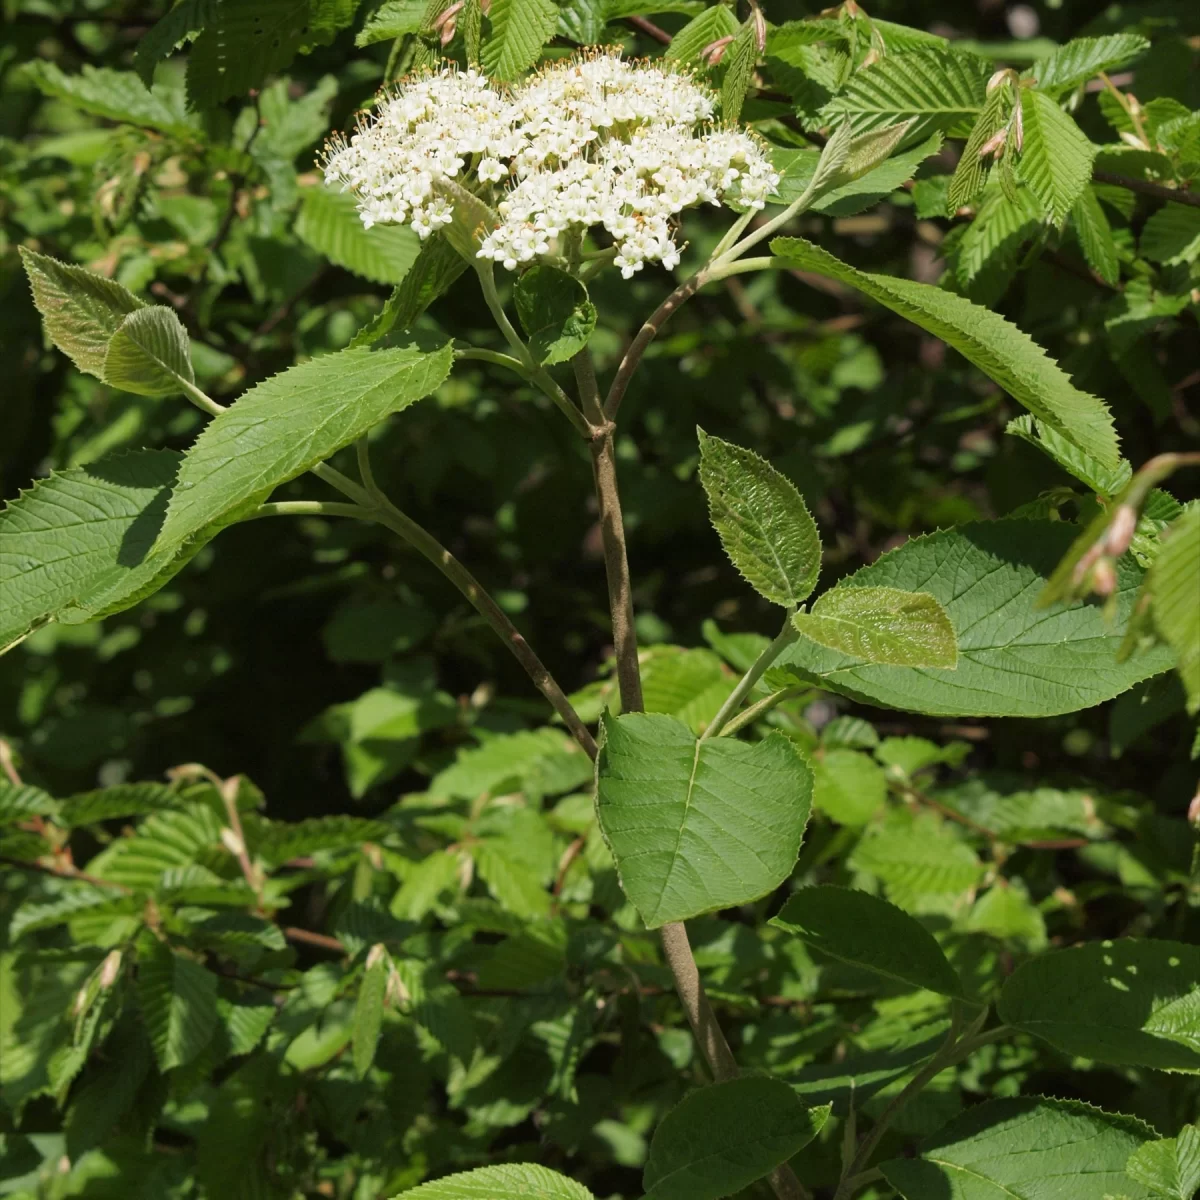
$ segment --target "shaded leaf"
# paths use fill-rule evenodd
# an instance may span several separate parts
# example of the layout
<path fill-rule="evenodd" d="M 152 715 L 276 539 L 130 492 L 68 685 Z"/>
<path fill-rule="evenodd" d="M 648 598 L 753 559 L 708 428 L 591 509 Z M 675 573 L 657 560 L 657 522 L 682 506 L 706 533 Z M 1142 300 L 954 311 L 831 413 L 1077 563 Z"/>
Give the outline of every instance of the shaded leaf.
<path fill-rule="evenodd" d="M 535 361 L 545 365 L 564 363 L 585 347 L 595 328 L 597 313 L 583 284 L 565 272 L 549 266 L 537 265 L 522 274 L 514 290 L 514 301 L 521 324 L 529 339 L 529 349 Z"/>
<path fill-rule="evenodd" d="M 104 360 L 102 378 L 110 385 L 137 394 L 155 396 L 175 394 L 194 384 L 189 339 L 177 315 L 163 305 L 140 308 L 126 316 L 110 339 Z"/>
<path fill-rule="evenodd" d="M 138 955 L 137 986 L 142 1012 L 160 1069 L 166 1071 L 186 1064 L 198 1056 L 211 1039 L 217 1023 L 217 977 L 194 960 L 172 950 L 160 941 L 150 941 Z"/>

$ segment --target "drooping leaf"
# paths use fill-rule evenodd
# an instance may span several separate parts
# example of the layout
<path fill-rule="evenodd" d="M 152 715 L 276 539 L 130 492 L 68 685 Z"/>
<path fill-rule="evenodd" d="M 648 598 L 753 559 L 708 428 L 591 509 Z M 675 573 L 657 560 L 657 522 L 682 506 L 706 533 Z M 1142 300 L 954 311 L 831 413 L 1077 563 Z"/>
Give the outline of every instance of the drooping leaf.
<path fill-rule="evenodd" d="M 567 361 L 585 347 L 595 328 L 597 314 L 585 287 L 580 281 L 554 267 L 539 265 L 528 270 L 519 279 L 514 289 L 514 303 L 522 326 L 529 338 L 529 350 L 535 360 L 544 365 L 553 365 Z"/>
<path fill-rule="evenodd" d="M 832 278 L 856 288 L 945 341 L 993 379 L 1038 418 L 1104 464 L 1115 465 L 1119 459 L 1118 441 L 1108 407 L 1099 399 L 1075 388 L 1067 376 L 1028 335 L 998 314 L 938 288 L 905 279 L 861 272 L 803 239 L 777 239 L 771 243 L 772 251 L 791 265 Z"/>
<path fill-rule="evenodd" d="M 443 1178 L 400 1193 L 394 1200 L 595 1200 L 593 1194 L 583 1186 L 548 1168 L 526 1163 L 515 1163 L 484 1167 Z"/>
<path fill-rule="evenodd" d="M 795 863 L 808 816 L 812 789 L 812 773 L 792 742 L 776 732 L 754 745 L 723 738 L 698 741 L 681 722 L 663 715 L 634 714 L 602 720 L 605 741 L 597 762 L 597 811 L 602 831 L 616 861 L 623 888 L 650 928 L 749 901 L 767 893 L 788 877 Z"/>
<path fill-rule="evenodd" d="M 1200 947 L 1159 940 L 1122 939 L 1082 945 L 1043 954 L 1025 963 L 1005 981 L 998 1004 L 999 1015 L 1007 1024 L 1041 1038 L 1065 1053 L 1114 1064 L 1146 1066 L 1162 1070 L 1200 1073 Z"/>
<path fill-rule="evenodd" d="M 1119 494 L 1132 477 L 1132 467 L 1123 457 L 1114 468 L 1101 464 L 1050 428 L 1041 426 L 1030 414 L 1023 414 L 1008 423 L 1005 431 L 1034 445 L 1068 473 L 1084 483 L 1099 495 L 1111 498 Z"/>
<path fill-rule="evenodd" d="M 536 62 L 544 45 L 553 37 L 558 19 L 558 11 L 554 0 L 494 0 L 490 11 L 491 35 L 484 43 L 482 54 L 483 64 L 488 76 L 503 82 L 516 80 Z"/>
<path fill-rule="evenodd" d="M 360 986 L 355 1008 L 352 1044 L 352 1059 L 355 1072 L 360 1079 L 365 1077 L 374 1059 L 381 1029 L 390 963 L 386 953 L 381 953 L 365 970 Z"/>
<path fill-rule="evenodd" d="M 1062 522 L 1011 520 L 967 525 L 912 540 L 842 582 L 841 586 L 881 586 L 923 589 L 944 606 L 958 639 L 958 666 L 953 670 L 867 665 L 803 639 L 785 650 L 765 678 L 771 687 L 811 681 L 868 703 L 939 715 L 1042 716 L 1075 711 L 1110 698 L 1172 665 L 1170 650 L 1149 651 L 1121 664 L 1116 661 L 1116 650 L 1143 574 L 1129 556 L 1117 563 L 1116 614 L 1110 622 L 1098 607 L 1080 602 L 1044 610 L 1034 607 L 1040 591 L 1073 541 L 1073 527 Z"/>
<path fill-rule="evenodd" d="M 1116 285 L 1120 272 L 1118 253 L 1111 228 L 1093 188 L 1089 186 L 1084 188 L 1071 210 L 1071 222 L 1088 265 L 1106 282 Z"/>
<path fill-rule="evenodd" d="M 160 1069 L 164 1071 L 187 1064 L 203 1051 L 213 1034 L 217 1021 L 217 977 L 193 959 L 171 949 L 155 939 L 146 945 L 138 954 L 137 985 L 142 1014 L 153 1045 Z"/>
<path fill-rule="evenodd" d="M 1090 182 L 1095 149 L 1073 119 L 1047 93 L 1025 89 L 1021 93 L 1024 145 L 1016 162 L 1020 176 L 1038 198 L 1053 223 L 1060 228 Z"/>
<path fill-rule="evenodd" d="M 150 306 L 138 310 L 125 317 L 109 341 L 101 376 L 107 384 L 136 394 L 156 396 L 177 394 L 194 383 L 189 339 L 177 315 L 165 306 Z"/>
<path fill-rule="evenodd" d="M 726 37 L 736 35 L 739 25 L 737 18 L 728 6 L 721 4 L 707 7 L 679 30 L 665 50 L 665 58 L 685 63 L 693 63 L 698 59 L 701 51 L 713 42 Z"/>
<path fill-rule="evenodd" d="M 943 604 L 927 592 L 907 592 L 887 587 L 841 586 L 822 593 L 810 612 L 795 613 L 791 622 L 803 636 L 827 648 L 870 663 L 917 668 L 921 667 L 955 669 L 958 659 L 957 637 Z"/>
<path fill-rule="evenodd" d="M 869 208 L 901 187 L 912 177 L 919 164 L 939 151 L 942 143 L 941 134 L 935 133 L 915 146 L 886 158 L 851 180 L 837 186 L 822 195 L 812 206 L 814 210 L 835 217 L 852 216 Z"/>
<path fill-rule="evenodd" d="M 955 275 L 964 293 L 975 302 L 986 306 L 1004 293 L 1019 267 L 1024 248 L 1043 228 L 1044 222 L 1039 204 L 1028 188 L 1020 188 L 1010 197 L 1003 187 L 989 185 L 981 197 L 975 219 L 964 228 L 953 259 Z"/>
<path fill-rule="evenodd" d="M 1132 1154 L 1126 1166 L 1127 1173 L 1132 1180 L 1149 1188 L 1155 1197 L 1166 1197 L 1170 1200 L 1192 1200 L 1200 1186 L 1200 1127 L 1189 1125 L 1183 1128 L 1177 1137 L 1147 1142 Z"/>
<path fill-rule="evenodd" d="M 404 279 L 417 260 L 422 245 L 418 236 L 409 226 L 376 225 L 369 229 L 364 228 L 358 213 L 354 194 L 323 187 L 305 189 L 295 229 L 301 239 L 335 264 L 375 282 L 397 284 Z"/>
<path fill-rule="evenodd" d="M 1103 72 L 1108 72 L 1125 65 L 1146 51 L 1150 44 L 1145 38 L 1133 33 L 1120 33 L 1099 37 L 1083 37 L 1073 39 L 1036 62 L 1030 73 L 1037 82 L 1037 90 L 1057 94 L 1072 90 Z"/>
<path fill-rule="evenodd" d="M 991 1100 L 972 1108 L 946 1126 L 925 1144 L 919 1158 L 890 1160 L 880 1165 L 885 1177 L 907 1200 L 925 1200 L 938 1195 L 953 1195 L 958 1200 L 1003 1200 L 1015 1196 L 1025 1200 L 1059 1200 L 1068 1196 L 1124 1195 L 1128 1200 L 1149 1200 L 1149 1193 L 1132 1183 L 1125 1174 L 1125 1161 L 1151 1134 L 1149 1128 L 1133 1117 L 1109 1113 L 1078 1101 L 1023 1097 Z"/>
<path fill-rule="evenodd" d="M 655 1131 L 642 1177 L 648 1200 L 718 1200 L 750 1185 L 796 1154 L 819 1133 L 829 1116 L 829 1107 L 808 1109 L 782 1079 L 746 1076 L 695 1089 L 665 1115 Z"/>
<path fill-rule="evenodd" d="M 1188 708 L 1191 713 L 1200 712 L 1200 602 L 1198 598 L 1200 575 L 1200 507 L 1190 509 L 1172 525 L 1147 578 L 1146 587 L 1153 599 L 1152 616 L 1155 627 L 1162 638 L 1176 653 L 1178 670 L 1188 696 Z"/>
<path fill-rule="evenodd" d="M 915 987 L 951 996 L 962 996 L 962 984 L 934 937 L 918 921 L 890 903 L 861 891 L 831 886 L 803 887 L 791 895 L 779 914 L 770 923 L 799 937 L 808 945 L 836 959 Z"/>
<path fill-rule="evenodd" d="M 270 492 L 361 436 L 375 424 L 433 391 L 447 376 L 453 357 L 449 344 L 428 351 L 414 344 L 378 351 L 348 350 L 306 362 L 257 385 L 206 426 L 182 462 L 157 545 L 165 549 L 177 545 L 211 523 L 265 498 Z"/>
<path fill-rule="evenodd" d="M 788 608 L 806 599 L 815 586 L 820 568 L 821 548 L 818 530 L 797 488 L 759 455 L 698 430 L 701 455 L 699 475 L 709 501 L 710 519 L 731 562 L 762 597 Z"/>

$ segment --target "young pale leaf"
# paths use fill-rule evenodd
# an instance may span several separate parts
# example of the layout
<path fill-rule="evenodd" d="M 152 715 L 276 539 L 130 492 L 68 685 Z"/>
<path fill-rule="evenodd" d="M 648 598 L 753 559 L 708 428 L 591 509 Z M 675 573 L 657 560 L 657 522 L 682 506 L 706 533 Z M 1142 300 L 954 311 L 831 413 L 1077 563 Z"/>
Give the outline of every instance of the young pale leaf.
<path fill-rule="evenodd" d="M 1047 93 L 1025 89 L 1021 93 L 1024 144 L 1017 161 L 1020 176 L 1038 198 L 1054 224 L 1061 228 L 1076 202 L 1088 187 L 1096 150 L 1072 118 Z"/>
<path fill-rule="evenodd" d="M 1089 186 L 1084 188 L 1071 210 L 1071 223 L 1087 263 L 1105 282 L 1115 285 L 1119 278 L 1120 271 L 1118 254 L 1111 228 L 1093 188 Z"/>
<path fill-rule="evenodd" d="M 1044 954 L 1025 963 L 1005 981 L 998 1003 L 998 1014 L 1007 1024 L 1045 1040 L 1064 1053 L 1113 1064 L 1150 1067 L 1168 1071 L 1200 1073 L 1200 947 L 1168 941 L 1123 939 L 1077 946 Z"/>
<path fill-rule="evenodd" d="M 412 268 L 422 247 L 418 235 L 408 226 L 375 226 L 365 229 L 358 213 L 354 195 L 322 187 L 315 187 L 305 190 L 295 228 L 296 234 L 308 245 L 337 265 L 374 282 L 398 284 Z"/>
<path fill-rule="evenodd" d="M 109 342 L 101 377 L 110 385 L 133 393 L 152 396 L 176 394 L 194 383 L 189 339 L 177 315 L 165 306 L 150 306 L 130 313 L 121 323 Z"/>
<path fill-rule="evenodd" d="M 791 740 L 776 732 L 753 744 L 720 738 L 699 742 L 681 722 L 665 715 L 632 714 L 601 720 L 605 740 L 597 764 L 596 806 L 601 829 L 616 861 L 623 889 L 650 928 L 757 899 L 782 883 L 794 868 L 808 816 L 812 789 L 812 773 Z"/>
<path fill-rule="evenodd" d="M 1153 598 L 1152 617 L 1159 634 L 1176 652 L 1178 670 L 1188 697 L 1188 711 L 1194 714 L 1200 710 L 1200 508 L 1192 507 L 1172 525 L 1148 577 L 1146 586 Z"/>
<path fill-rule="evenodd" d="M 858 271 L 805 239 L 775 239 L 771 244 L 772 251 L 791 265 L 846 283 L 929 331 L 960 352 L 1046 424 L 1104 464 L 1115 466 L 1119 460 L 1119 446 L 1111 414 L 1102 400 L 1076 389 L 1065 374 L 1026 333 L 994 312 L 944 290 L 910 280 Z"/>
<path fill-rule="evenodd" d="M 137 986 L 143 1017 L 152 1042 L 160 1069 L 165 1071 L 187 1064 L 203 1051 L 211 1038 L 217 1023 L 217 977 L 193 959 L 178 953 L 155 939 L 147 944 L 138 955 Z"/>
<path fill-rule="evenodd" d="M 1175 656 L 1164 646 L 1118 664 L 1116 650 L 1144 574 L 1129 555 L 1118 562 L 1115 617 L 1107 619 L 1099 607 L 1081 602 L 1038 610 L 1038 595 L 1073 541 L 1074 527 L 1062 522 L 1009 520 L 971 524 L 911 540 L 838 585 L 919 588 L 934 596 L 945 609 L 958 637 L 958 667 L 952 671 L 866 664 L 803 639 L 784 651 L 766 677 L 769 687 L 812 681 L 867 703 L 944 716 L 1045 716 L 1074 711 L 1105 701 L 1171 666 Z"/>
<path fill-rule="evenodd" d="M 1001 1200 L 1006 1197 L 1019 1197 L 1023 1200 L 1057 1200 L 1114 1195 L 1130 1200 L 1150 1200 L 1151 1194 L 1129 1180 L 1125 1173 L 1125 1161 L 1152 1135 L 1149 1127 L 1132 1117 L 1109 1113 L 1078 1101 L 1023 1097 L 991 1100 L 972 1108 L 948 1124 L 926 1143 L 919 1158 L 890 1160 L 880 1165 L 885 1178 L 907 1200 L 929 1200 L 933 1197 L 954 1196 L 958 1200 Z"/>
<path fill-rule="evenodd" d="M 814 807 L 841 825 L 865 826 L 886 803 L 887 783 L 883 770 L 870 756 L 856 749 L 834 746 L 825 741 L 820 755 L 813 758 L 812 767 L 814 774 Z"/>
<path fill-rule="evenodd" d="M 1149 1188 L 1156 1197 L 1166 1197 L 1170 1200 L 1192 1200 L 1200 1186 L 1200 1128 L 1194 1125 L 1184 1126 L 1176 1138 L 1147 1142 L 1132 1154 L 1126 1166 L 1127 1173 L 1132 1180 Z"/>
<path fill-rule="evenodd" d="M 856 135 L 911 121 L 906 135 L 910 141 L 922 140 L 937 130 L 949 131 L 976 117 L 983 108 L 991 63 L 974 56 L 933 48 L 887 55 L 871 66 L 853 74 L 845 88 L 827 105 L 822 116 L 832 121 L 847 119 Z"/>
<path fill-rule="evenodd" d="M 379 351 L 349 350 L 312 360 L 268 379 L 243 395 L 204 429 L 181 464 L 178 478 L 156 546 L 167 550 L 223 517 L 265 498 L 269 493 L 359 437 L 376 424 L 432 392 L 446 378 L 453 358 L 450 344 L 428 351 L 414 344 Z"/>
<path fill-rule="evenodd" d="M 861 891 L 832 886 L 804 887 L 791 895 L 779 914 L 769 923 L 798 936 L 806 944 L 834 958 L 911 986 L 955 997 L 962 996 L 962 984 L 932 934 L 914 918 L 888 902 Z"/>
<path fill-rule="evenodd" d="M 947 193 L 947 213 L 952 216 L 960 207 L 970 204 L 983 188 L 987 173 L 981 152 L 990 139 L 998 132 L 1007 118 L 1011 101 L 1009 86 L 996 86 L 987 94 L 983 108 L 970 133 L 950 182 Z"/>
<path fill-rule="evenodd" d="M 642 1179 L 648 1200 L 718 1200 L 746 1187 L 792 1157 L 820 1132 L 828 1118 L 830 1107 L 807 1109 L 788 1084 L 777 1078 L 746 1076 L 710 1085 L 691 1092 L 663 1118 L 654 1133 Z"/>
<path fill-rule="evenodd" d="M 1070 91 L 1098 75 L 1124 65 L 1146 51 L 1150 44 L 1144 37 L 1130 33 L 1120 33 L 1099 37 L 1085 37 L 1073 39 L 1036 63 L 1031 72 L 1039 90 L 1055 94 Z"/>
<path fill-rule="evenodd" d="M 583 1186 L 548 1168 L 528 1163 L 515 1163 L 485 1167 L 446 1177 L 400 1193 L 392 1200 L 595 1200 L 593 1194 Z"/>
<path fill-rule="evenodd" d="M 839 185 L 824 193 L 812 206 L 813 210 L 836 217 L 846 217 L 862 212 L 901 187 L 911 178 L 919 164 L 940 150 L 942 142 L 941 134 L 935 134 L 913 147 L 880 162 L 851 181 Z"/>
<path fill-rule="evenodd" d="M 585 347 L 595 328 L 597 313 L 583 284 L 565 272 L 549 266 L 534 266 L 520 277 L 514 290 L 514 301 L 521 324 L 529 338 L 529 349 L 536 362 L 549 365 L 565 362 Z"/>
<path fill-rule="evenodd" d="M 484 68 L 490 77 L 503 82 L 516 80 L 536 62 L 544 45 L 553 37 L 558 19 L 558 10 L 554 0 L 494 0 L 490 11 L 491 35 L 484 43 L 482 54 Z"/>
<path fill-rule="evenodd" d="M 699 476 L 709 501 L 710 517 L 728 557 L 745 579 L 765 598 L 784 607 L 792 607 L 807 598 L 816 584 L 822 556 L 818 531 L 797 488 L 759 455 L 698 430 L 701 454 Z"/>
<path fill-rule="evenodd" d="M 391 968 L 387 953 L 381 953 L 365 970 L 360 986 L 355 1008 L 352 1044 L 352 1059 L 355 1072 L 360 1079 L 365 1077 L 374 1059 L 382 1024 L 388 975 Z"/>
<path fill-rule="evenodd" d="M 838 184 L 844 162 L 845 162 L 854 138 L 852 125 L 847 119 L 836 126 L 821 150 L 816 162 L 812 177 L 807 186 L 806 193 L 812 196 L 818 196 Z"/>
<path fill-rule="evenodd" d="M 109 342 L 127 316 L 146 306 L 121 285 L 78 266 L 63 263 L 20 246 L 19 251 L 32 289 L 34 302 L 43 319 L 48 336 L 81 370 L 102 378 Z"/>
<path fill-rule="evenodd" d="M 425 24 L 425 14 L 429 6 L 426 0 L 383 0 L 382 4 L 369 14 L 360 31 L 355 36 L 355 46 L 364 47 L 382 41 L 392 41 L 399 37 L 419 32 Z"/>
<path fill-rule="evenodd" d="M 674 36 L 664 53 L 667 59 L 692 64 L 698 59 L 701 51 L 715 41 L 738 34 L 739 23 L 732 9 L 728 5 L 721 4 L 707 7 L 690 21 Z"/>
<path fill-rule="evenodd" d="M 956 669 L 958 658 L 957 636 L 946 610 L 938 600 L 927 592 L 906 592 L 894 588 L 842 586 L 823 593 L 810 611 L 793 614 L 793 626 L 804 636 L 825 647 L 871 663 L 906 667 Z"/>

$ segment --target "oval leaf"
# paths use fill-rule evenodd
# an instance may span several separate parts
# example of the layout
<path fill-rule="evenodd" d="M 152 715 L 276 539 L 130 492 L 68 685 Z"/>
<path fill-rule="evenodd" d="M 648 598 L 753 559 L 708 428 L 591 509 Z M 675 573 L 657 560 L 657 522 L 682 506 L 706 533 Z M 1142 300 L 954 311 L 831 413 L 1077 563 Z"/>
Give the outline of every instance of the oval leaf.
<path fill-rule="evenodd" d="M 151 396 L 178 394 L 194 383 L 189 339 L 177 314 L 163 306 L 147 306 L 127 315 L 109 341 L 104 361 L 102 377 L 106 383 L 132 393 Z"/>
<path fill-rule="evenodd" d="M 217 977 L 193 959 L 174 952 L 163 943 L 152 941 L 138 955 L 137 989 L 143 1016 L 161 1070 L 166 1071 L 188 1063 L 203 1051 L 212 1037 L 217 1021 Z"/>
<path fill-rule="evenodd" d="M 821 595 L 811 612 L 794 614 L 792 623 L 801 634 L 818 644 L 866 662 L 899 666 L 955 669 L 958 657 L 957 637 L 944 606 L 927 592 L 907 592 L 887 587 L 847 587 L 837 587 Z"/>
<path fill-rule="evenodd" d="M 390 964 L 386 954 L 380 954 L 365 970 L 360 986 L 355 1008 L 352 1044 L 352 1059 L 355 1072 L 360 1079 L 366 1076 L 374 1059 L 381 1029 L 385 1003 L 385 995 Z"/>
<path fill-rule="evenodd" d="M 523 1163 L 490 1166 L 450 1176 L 400 1193 L 394 1200 L 595 1200 L 588 1189 L 545 1167 Z"/>
<path fill-rule="evenodd" d="M 520 277 L 514 290 L 514 301 L 521 324 L 529 338 L 529 349 L 536 362 L 549 365 L 565 362 L 585 347 L 595 328 L 597 313 L 583 284 L 563 271 L 547 266 L 534 266 Z"/>
<path fill-rule="evenodd" d="M 809 1110 L 785 1081 L 767 1077 L 746 1076 L 710 1085 L 689 1094 L 662 1119 L 653 1136 L 643 1178 L 648 1200 L 715 1200 L 735 1193 L 787 1161 L 819 1133 L 831 1113 L 828 1106 Z"/>
<path fill-rule="evenodd" d="M 782 883 L 794 869 L 810 807 L 813 774 L 791 740 L 776 732 L 753 744 L 722 738 L 700 741 L 676 718 L 655 714 L 632 714 L 603 720 L 604 744 L 597 762 L 597 810 L 601 829 L 613 854 L 624 890 L 649 928 L 757 899 Z"/>
<path fill-rule="evenodd" d="M 962 996 L 962 984 L 934 937 L 918 921 L 890 903 L 861 891 L 831 886 L 804 887 L 789 898 L 781 912 L 769 923 L 796 935 L 807 944 L 836 959 L 909 985 L 951 996 Z"/>
<path fill-rule="evenodd" d="M 701 454 L 699 474 L 709 502 L 710 518 L 733 565 L 764 598 L 785 607 L 795 606 L 811 594 L 817 580 L 821 559 L 821 546 L 817 528 L 797 488 L 759 455 L 698 430 Z"/>
<path fill-rule="evenodd" d="M 1024 964 L 1004 983 L 997 1012 L 1005 1023 L 1041 1038 L 1065 1053 L 1112 1064 L 1145 1066 L 1170 1071 L 1200 1073 L 1200 947 L 1168 941 L 1124 939 L 1090 944 L 1047 953 Z"/>

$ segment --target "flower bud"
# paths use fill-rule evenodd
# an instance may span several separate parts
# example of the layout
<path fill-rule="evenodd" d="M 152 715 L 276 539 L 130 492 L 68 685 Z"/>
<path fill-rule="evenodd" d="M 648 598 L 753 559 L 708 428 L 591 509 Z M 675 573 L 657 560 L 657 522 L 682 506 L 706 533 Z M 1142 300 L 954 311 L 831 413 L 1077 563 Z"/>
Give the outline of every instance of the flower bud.
<path fill-rule="evenodd" d="M 116 982 L 120 972 L 122 963 L 122 951 L 114 950 L 107 955 L 102 964 L 99 976 L 99 985 L 102 990 L 109 990 Z"/>
<path fill-rule="evenodd" d="M 1187 813 L 1187 819 L 1193 828 L 1200 831 L 1200 791 L 1190 801 Z"/>
<path fill-rule="evenodd" d="M 980 160 L 991 155 L 999 157 L 1007 138 L 1007 128 L 1002 128 L 984 143 L 978 152 Z"/>
<path fill-rule="evenodd" d="M 245 853 L 245 847 L 243 842 L 233 829 L 226 827 L 221 829 L 220 836 L 220 840 L 227 850 L 232 854 L 239 857 Z"/>
<path fill-rule="evenodd" d="M 1107 557 L 1100 557 L 1092 568 L 1091 579 L 1092 592 L 1105 597 L 1112 595 L 1116 588 L 1117 580 L 1112 560 Z"/>
<path fill-rule="evenodd" d="M 754 25 L 756 44 L 759 54 L 765 52 L 767 39 L 767 27 L 765 17 L 760 8 L 755 4 L 751 14 Z"/>
<path fill-rule="evenodd" d="M 1120 557 L 1128 549 L 1137 525 L 1137 511 L 1131 506 L 1123 503 L 1116 510 L 1110 523 L 1105 539 L 1105 552 L 1115 559 Z"/>
<path fill-rule="evenodd" d="M 722 60 L 726 50 L 734 39 L 734 35 L 727 35 L 706 45 L 700 52 L 700 57 L 712 66 L 718 65 Z"/>
<path fill-rule="evenodd" d="M 375 943 L 370 949 L 366 958 L 365 967 L 368 971 L 384 959 L 387 953 L 385 946 L 381 943 Z"/>

